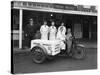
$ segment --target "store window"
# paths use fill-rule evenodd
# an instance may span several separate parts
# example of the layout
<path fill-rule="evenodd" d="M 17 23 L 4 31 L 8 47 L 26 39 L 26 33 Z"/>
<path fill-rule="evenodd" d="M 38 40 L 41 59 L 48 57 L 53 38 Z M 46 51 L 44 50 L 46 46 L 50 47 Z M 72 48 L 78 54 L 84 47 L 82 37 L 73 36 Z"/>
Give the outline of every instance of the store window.
<path fill-rule="evenodd" d="M 11 39 L 13 47 L 18 47 L 19 45 L 19 10 L 15 9 L 11 9 Z"/>
<path fill-rule="evenodd" d="M 12 9 L 11 12 L 11 19 L 12 21 L 11 30 L 19 30 L 19 10 Z"/>

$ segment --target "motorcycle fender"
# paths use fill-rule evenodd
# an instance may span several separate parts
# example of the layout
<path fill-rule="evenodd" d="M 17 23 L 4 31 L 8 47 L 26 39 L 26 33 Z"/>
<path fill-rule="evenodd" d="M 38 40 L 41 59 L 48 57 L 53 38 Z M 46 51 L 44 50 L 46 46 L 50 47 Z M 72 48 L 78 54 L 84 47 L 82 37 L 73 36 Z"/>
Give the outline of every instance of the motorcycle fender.
<path fill-rule="evenodd" d="M 86 47 L 82 44 L 77 44 L 77 46 Z"/>
<path fill-rule="evenodd" d="M 41 48 L 42 48 L 46 55 L 47 55 L 47 53 L 46 48 L 45 48 L 39 44 L 38 44 L 33 47 L 33 48 L 37 46 Z"/>

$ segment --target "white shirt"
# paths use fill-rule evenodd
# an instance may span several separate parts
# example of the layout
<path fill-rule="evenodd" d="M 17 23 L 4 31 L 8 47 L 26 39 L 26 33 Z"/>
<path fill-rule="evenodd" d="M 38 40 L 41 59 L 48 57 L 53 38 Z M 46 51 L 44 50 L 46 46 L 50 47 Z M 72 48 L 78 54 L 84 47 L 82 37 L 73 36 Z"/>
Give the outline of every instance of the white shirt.
<path fill-rule="evenodd" d="M 57 39 L 64 40 L 65 40 L 66 35 L 65 37 L 66 30 L 66 27 L 64 26 L 60 26 L 58 29 L 57 35 Z"/>
<path fill-rule="evenodd" d="M 50 31 L 49 40 L 55 40 L 56 38 L 56 31 L 57 31 L 55 26 L 50 26 Z"/>
<path fill-rule="evenodd" d="M 42 25 L 40 29 L 41 37 L 41 39 L 46 40 L 48 40 L 48 36 L 49 28 L 47 25 Z"/>

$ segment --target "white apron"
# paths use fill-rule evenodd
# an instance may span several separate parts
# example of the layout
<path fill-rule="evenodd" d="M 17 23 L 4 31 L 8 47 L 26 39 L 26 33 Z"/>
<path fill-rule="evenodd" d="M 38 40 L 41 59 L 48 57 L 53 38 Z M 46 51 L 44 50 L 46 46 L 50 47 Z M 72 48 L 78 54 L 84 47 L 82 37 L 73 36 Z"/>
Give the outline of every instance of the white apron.
<path fill-rule="evenodd" d="M 56 27 L 55 26 L 51 26 L 50 29 L 49 41 L 50 40 L 55 40 L 56 38 Z"/>
<path fill-rule="evenodd" d="M 57 35 L 57 39 L 64 40 L 65 40 L 65 36 L 66 30 L 65 26 L 60 26 L 58 29 Z"/>
<path fill-rule="evenodd" d="M 66 34 L 65 36 L 66 30 L 67 29 L 63 26 L 60 26 L 58 29 L 57 35 L 57 39 L 60 40 L 61 40 L 61 49 L 64 49 L 65 51 L 66 46 L 64 42 L 63 42 L 65 39 Z"/>
<path fill-rule="evenodd" d="M 49 28 L 47 25 L 42 25 L 40 29 L 41 37 L 42 40 L 48 40 L 48 36 Z"/>

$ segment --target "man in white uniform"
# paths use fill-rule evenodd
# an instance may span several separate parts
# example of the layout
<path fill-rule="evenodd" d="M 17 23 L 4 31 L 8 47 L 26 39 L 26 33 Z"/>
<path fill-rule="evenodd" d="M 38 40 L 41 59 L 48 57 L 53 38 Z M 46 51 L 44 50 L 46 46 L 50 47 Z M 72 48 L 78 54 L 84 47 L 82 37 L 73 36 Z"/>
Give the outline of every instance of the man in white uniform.
<path fill-rule="evenodd" d="M 47 25 L 47 22 L 45 20 L 44 23 L 41 27 L 40 29 L 41 37 L 42 40 L 48 40 L 48 36 L 49 28 Z"/>
<path fill-rule="evenodd" d="M 65 28 L 64 23 L 61 23 L 61 26 L 59 26 L 57 34 L 57 39 L 62 41 L 61 44 L 61 48 L 65 50 L 65 43 L 64 42 L 66 37 L 65 32 L 66 34 L 66 26 Z"/>
<path fill-rule="evenodd" d="M 52 20 L 50 28 L 50 32 L 48 33 L 50 33 L 49 38 L 49 40 L 55 40 L 56 38 L 56 32 L 57 30 L 55 26 L 55 22 L 53 21 Z"/>
<path fill-rule="evenodd" d="M 67 52 L 69 53 L 71 49 L 72 41 L 72 37 L 71 30 L 72 29 L 68 28 L 66 37 L 67 41 Z"/>

